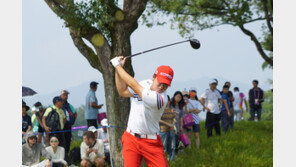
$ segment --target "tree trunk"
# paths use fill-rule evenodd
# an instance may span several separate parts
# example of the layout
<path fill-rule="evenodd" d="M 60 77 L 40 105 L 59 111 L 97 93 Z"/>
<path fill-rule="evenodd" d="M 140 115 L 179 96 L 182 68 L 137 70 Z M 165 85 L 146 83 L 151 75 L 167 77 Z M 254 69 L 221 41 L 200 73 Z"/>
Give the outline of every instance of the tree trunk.
<path fill-rule="evenodd" d="M 108 128 L 109 132 L 110 152 L 113 167 L 122 167 L 124 166 L 122 154 L 122 148 L 121 139 L 124 132 L 126 130 L 129 113 L 130 107 L 130 98 L 123 98 L 119 96 L 116 88 L 115 81 L 115 70 L 113 66 L 109 63 L 103 63 L 103 74 L 105 90 L 105 95 L 107 107 L 107 113 L 108 123 L 112 126 L 116 127 Z M 112 38 L 111 57 L 122 56 L 127 56 L 131 54 L 130 35 L 129 31 L 125 29 L 123 25 L 117 25 L 116 30 Z M 134 74 L 130 58 L 126 63 L 124 68 L 130 75 L 134 76 Z"/>

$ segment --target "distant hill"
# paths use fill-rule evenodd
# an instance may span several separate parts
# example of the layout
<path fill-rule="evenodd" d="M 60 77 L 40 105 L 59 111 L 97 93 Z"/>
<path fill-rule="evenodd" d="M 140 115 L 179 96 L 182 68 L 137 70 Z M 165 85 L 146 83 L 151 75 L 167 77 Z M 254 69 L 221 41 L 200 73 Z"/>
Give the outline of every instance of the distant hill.
<path fill-rule="evenodd" d="M 181 91 L 185 89 L 188 90 L 192 87 L 196 88 L 197 92 L 197 95 L 200 96 L 204 91 L 206 89 L 210 86 L 207 85 L 211 78 L 207 77 L 203 77 L 201 78 L 195 79 L 188 81 L 181 82 L 179 81 L 173 81 L 172 85 L 173 86 L 168 89 L 168 95 L 172 97 L 175 91 L 177 90 L 181 90 Z M 84 104 L 85 104 L 85 97 L 87 93 L 89 90 L 89 82 L 85 82 L 77 86 L 66 89 L 70 92 L 69 99 L 68 101 L 75 107 L 78 107 Z M 49 94 L 37 94 L 33 96 L 29 97 L 25 97 L 23 98 L 26 103 L 30 106 L 32 106 L 35 102 L 39 101 L 44 105 L 51 105 L 53 97 L 59 95 L 61 90 L 57 89 L 58 90 Z M 229 81 L 232 83 L 231 89 L 232 91 L 234 87 L 238 86 L 242 92 L 243 92 L 247 95 L 248 90 L 252 87 L 251 82 L 250 84 L 242 83 L 238 81 L 229 80 L 224 78 L 219 78 L 218 76 L 218 89 L 221 90 L 221 88 L 224 83 L 224 82 Z M 101 105 L 101 103 L 105 104 L 105 99 L 104 87 L 103 84 L 104 84 L 103 79 L 94 79 L 94 80 L 99 82 L 98 89 L 96 93 L 98 100 Z M 264 90 L 267 90 L 271 87 L 267 83 L 261 82 L 259 86 Z M 205 119 L 205 111 L 200 114 L 201 119 Z M 101 112 L 106 112 L 106 110 L 105 105 L 104 106 L 100 111 Z"/>

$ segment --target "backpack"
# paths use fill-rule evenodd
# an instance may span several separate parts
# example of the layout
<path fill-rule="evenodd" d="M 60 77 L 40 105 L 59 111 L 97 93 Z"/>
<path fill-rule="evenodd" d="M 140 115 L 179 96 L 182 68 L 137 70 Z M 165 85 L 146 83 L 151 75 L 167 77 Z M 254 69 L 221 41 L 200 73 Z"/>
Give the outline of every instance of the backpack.
<path fill-rule="evenodd" d="M 63 106 L 62 108 L 65 114 L 66 118 L 66 122 L 65 124 L 69 125 L 73 125 L 75 122 L 75 116 L 72 111 L 73 110 L 72 106 L 70 106 L 69 102 L 67 105 L 63 105 Z"/>
<path fill-rule="evenodd" d="M 71 160 L 72 163 L 80 163 L 81 160 L 80 147 L 77 147 L 73 148 L 70 152 L 70 156 L 69 156 Z"/>
<path fill-rule="evenodd" d="M 50 129 L 51 127 L 51 132 L 56 131 L 61 129 L 60 124 L 60 120 L 59 115 L 55 109 L 51 107 L 52 109 L 51 113 L 50 111 L 49 113 L 45 119 L 46 127 L 47 125 Z"/>

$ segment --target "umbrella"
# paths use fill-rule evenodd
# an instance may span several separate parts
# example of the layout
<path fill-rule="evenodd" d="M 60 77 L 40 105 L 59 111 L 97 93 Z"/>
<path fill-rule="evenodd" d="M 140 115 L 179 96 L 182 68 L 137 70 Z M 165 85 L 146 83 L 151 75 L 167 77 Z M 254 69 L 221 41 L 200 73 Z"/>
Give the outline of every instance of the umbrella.
<path fill-rule="evenodd" d="M 32 88 L 22 86 L 22 97 L 27 96 L 31 96 L 35 94 L 36 94 L 38 93 L 31 89 Z"/>

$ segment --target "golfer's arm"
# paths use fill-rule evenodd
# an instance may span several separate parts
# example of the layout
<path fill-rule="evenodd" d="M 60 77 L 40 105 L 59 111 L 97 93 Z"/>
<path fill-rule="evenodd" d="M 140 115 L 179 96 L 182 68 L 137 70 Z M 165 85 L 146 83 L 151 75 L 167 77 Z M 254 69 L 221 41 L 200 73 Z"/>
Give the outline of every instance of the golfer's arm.
<path fill-rule="evenodd" d="M 116 69 L 115 77 L 116 87 L 118 92 L 121 97 L 131 97 L 133 96 L 128 89 L 128 85 L 122 80 L 117 71 Z"/>
<path fill-rule="evenodd" d="M 117 66 L 116 68 L 116 72 L 118 76 L 117 77 L 116 79 L 120 78 L 122 80 L 117 80 L 116 82 L 117 90 L 119 85 L 119 89 L 118 92 L 120 95 L 121 97 L 121 94 L 125 96 L 122 97 L 133 97 L 133 95 L 131 94 L 126 86 L 126 85 L 130 87 L 140 98 L 142 98 L 142 94 L 143 88 L 138 82 L 125 71 L 121 66 Z M 122 85 L 122 83 L 118 83 L 117 85 L 117 82 L 121 82 L 119 81 L 124 82 L 125 85 Z M 127 91 L 129 92 L 126 92 Z"/>

